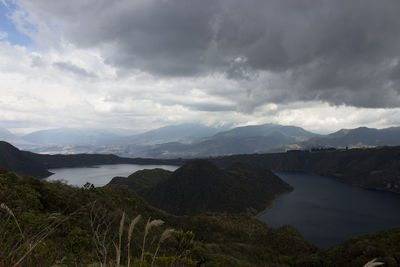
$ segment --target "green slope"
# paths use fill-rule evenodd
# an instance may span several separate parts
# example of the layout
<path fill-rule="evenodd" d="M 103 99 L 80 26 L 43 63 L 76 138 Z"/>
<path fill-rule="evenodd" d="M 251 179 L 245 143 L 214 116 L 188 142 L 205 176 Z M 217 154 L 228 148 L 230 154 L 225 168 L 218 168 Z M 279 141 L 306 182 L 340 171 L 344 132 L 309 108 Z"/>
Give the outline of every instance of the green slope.
<path fill-rule="evenodd" d="M 183 229 L 182 233 L 178 232 L 164 242 L 158 255 L 165 255 L 157 260 L 157 266 L 164 266 L 173 263 L 177 266 L 192 266 L 191 262 L 201 263 L 201 266 L 361 266 L 374 258 L 386 263 L 386 266 L 398 266 L 400 246 L 400 228 L 352 238 L 327 251 L 320 250 L 308 242 L 292 227 L 287 225 L 277 229 L 272 228 L 251 216 L 240 214 L 224 214 L 210 213 L 199 216 L 173 216 L 150 206 L 126 186 L 110 185 L 99 189 L 89 185 L 84 188 L 71 187 L 60 182 L 51 183 L 32 177 L 17 175 L 0 168 L 0 264 L 8 266 L 14 264 L 26 251 L 29 244 L 33 245 L 33 249 L 19 266 L 86 266 L 99 263 L 104 257 L 98 252 L 103 250 L 95 245 L 95 233 L 102 235 L 107 230 L 104 246 L 108 261 L 108 266 L 112 266 L 116 256 L 114 244 L 118 244 L 118 235 L 122 210 L 126 213 L 127 219 L 123 226 L 123 232 L 121 242 L 121 264 L 125 265 L 127 259 L 126 246 L 127 242 L 126 237 L 130 220 L 140 214 L 143 218 L 135 227 L 132 235 L 131 250 L 132 257 L 137 260 L 141 253 L 144 226 L 148 218 L 165 220 L 165 225 L 150 229 L 145 247 L 146 255 L 144 259 L 150 262 L 156 248 L 158 239 L 165 228 Z M 194 231 L 194 241 L 189 243 L 191 234 L 186 231 Z M 16 225 L 10 211 L 18 222 L 21 230 Z M 44 237 L 36 243 L 37 237 Z M 184 254 L 181 245 L 185 244 Z"/>
<path fill-rule="evenodd" d="M 126 178 L 114 178 L 110 184 L 119 184 L 128 185 L 140 195 L 144 197 L 150 204 L 166 211 L 178 215 L 195 215 L 210 211 L 217 212 L 240 213 L 257 213 L 265 209 L 271 202 L 277 194 L 292 190 L 292 188 L 271 172 L 262 168 L 238 163 L 224 170 L 218 168 L 207 160 L 192 160 L 173 172 L 164 171 L 157 169 L 137 172 Z"/>
<path fill-rule="evenodd" d="M 294 263 L 299 258 L 317 252 L 317 248 L 305 240 L 301 236 L 293 227 L 287 226 L 275 230 L 253 217 L 245 215 L 211 214 L 189 217 L 180 217 L 171 215 L 150 206 L 126 186 L 110 185 L 103 188 L 95 188 L 88 186 L 84 189 L 73 187 L 57 182 L 51 183 L 31 177 L 16 175 L 1 168 L 0 173 L 0 201 L 8 206 L 14 213 L 27 239 L 44 230 L 54 228 L 54 231 L 37 246 L 29 256 L 30 266 L 49 266 L 55 262 L 62 261 L 68 266 L 72 265 L 85 266 L 90 263 L 98 262 L 97 250 L 93 239 L 92 218 L 97 216 L 94 228 L 103 233 L 106 222 L 110 222 L 106 242 L 108 259 L 115 259 L 115 250 L 112 242 L 117 242 L 119 223 L 123 210 L 131 220 L 140 214 L 143 218 L 135 228 L 132 244 L 134 244 L 133 253 L 137 257 L 143 237 L 144 222 L 149 218 L 165 220 L 165 226 L 152 230 L 146 250 L 153 252 L 157 243 L 150 240 L 158 239 L 162 230 L 168 227 L 194 232 L 194 241 L 188 255 L 194 260 L 201 261 L 208 266 L 216 266 L 218 262 L 225 266 L 256 266 L 262 263 Z M 5 254 L 11 250 L 11 246 L 21 241 L 19 232 L 13 221 L 4 210 L 0 209 L 0 260 L 15 262 L 26 250 L 15 251 L 15 256 L 7 259 Z M 177 241 L 172 237 L 162 248 L 161 254 L 174 256 L 177 252 Z M 126 245 L 126 232 L 129 224 L 126 223 L 122 242 Z M 53 222 L 61 222 L 57 227 L 53 227 Z M 121 260 L 126 261 L 126 253 L 124 253 Z"/>

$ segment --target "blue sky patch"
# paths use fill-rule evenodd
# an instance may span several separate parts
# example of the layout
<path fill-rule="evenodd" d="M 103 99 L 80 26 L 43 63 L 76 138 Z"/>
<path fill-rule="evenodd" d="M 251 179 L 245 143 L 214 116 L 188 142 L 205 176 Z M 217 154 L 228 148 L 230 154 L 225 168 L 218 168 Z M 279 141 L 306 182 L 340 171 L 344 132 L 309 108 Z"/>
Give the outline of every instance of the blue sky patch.
<path fill-rule="evenodd" d="M 35 47 L 35 45 L 32 39 L 28 36 L 22 33 L 17 29 L 12 21 L 9 17 L 10 14 L 17 8 L 15 4 L 8 2 L 7 1 L 8 7 L 6 6 L 0 1 L 0 32 L 4 32 L 8 34 L 7 35 L 4 39 L 9 41 L 11 44 L 15 45 L 19 45 L 27 47 Z"/>

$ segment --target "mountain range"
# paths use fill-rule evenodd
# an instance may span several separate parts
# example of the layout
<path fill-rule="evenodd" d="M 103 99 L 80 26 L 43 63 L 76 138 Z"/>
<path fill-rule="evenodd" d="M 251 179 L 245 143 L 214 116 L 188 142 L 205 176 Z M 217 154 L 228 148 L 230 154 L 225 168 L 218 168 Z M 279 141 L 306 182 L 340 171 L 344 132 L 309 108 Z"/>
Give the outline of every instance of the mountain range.
<path fill-rule="evenodd" d="M 123 145 L 137 145 L 141 146 L 152 145 L 170 142 L 190 143 L 195 142 L 204 138 L 216 134 L 221 129 L 219 128 L 210 127 L 199 124 L 191 123 L 184 123 L 186 124 L 181 124 L 162 127 L 157 129 L 151 130 L 141 134 L 129 136 L 120 139 L 115 141 L 115 143 Z"/>
<path fill-rule="evenodd" d="M 400 145 L 400 127 L 392 127 L 383 129 L 379 129 L 363 127 L 352 129 L 343 129 L 333 133 L 323 136 L 315 136 L 304 142 L 300 144 L 305 148 L 320 147 L 334 147 L 338 148 L 349 147 L 360 147 L 383 146 L 393 146 Z"/>
<path fill-rule="evenodd" d="M 22 138 L 19 137 L 13 134 L 8 130 L 7 129 L 0 126 L 0 141 L 5 141 L 11 143 L 15 145 L 24 145 L 28 144 L 28 142 Z"/>
<path fill-rule="evenodd" d="M 274 148 L 304 141 L 319 135 L 307 131 L 299 127 L 293 126 L 286 126 L 274 124 L 264 124 L 258 125 L 239 127 L 226 131 L 220 132 L 210 137 L 205 138 L 201 141 L 192 144 L 170 143 L 158 145 L 148 151 L 148 156 L 153 157 L 165 157 L 169 158 L 184 157 L 202 157 L 226 155 L 239 154 L 244 154 L 261 153 Z"/>
<path fill-rule="evenodd" d="M 89 153 L 108 154 L 114 154 L 124 157 L 175 158 L 192 158 L 241 154 L 264 153 L 283 152 L 289 150 L 307 150 L 315 148 L 325 148 L 329 147 L 346 148 L 385 146 L 393 146 L 400 145 L 400 127 L 394 127 L 382 129 L 378 129 L 363 127 L 352 129 L 343 129 L 333 133 L 325 135 L 316 134 L 295 126 L 287 126 L 275 124 L 252 125 L 230 129 L 210 127 L 193 123 L 168 126 L 138 134 L 122 136 L 112 130 L 74 129 L 66 128 L 38 131 L 19 137 L 15 136 L 4 128 L 0 128 L 0 139 L 10 142 L 20 148 L 38 153 L 63 154 Z"/>
<path fill-rule="evenodd" d="M 111 132 L 106 130 L 86 129 L 60 128 L 55 129 L 36 131 L 22 136 L 21 138 L 33 144 L 48 145 L 58 145 L 62 146 L 69 145 L 93 145 L 97 146 L 106 145 L 110 144 L 114 139 L 120 138 L 120 136 Z"/>

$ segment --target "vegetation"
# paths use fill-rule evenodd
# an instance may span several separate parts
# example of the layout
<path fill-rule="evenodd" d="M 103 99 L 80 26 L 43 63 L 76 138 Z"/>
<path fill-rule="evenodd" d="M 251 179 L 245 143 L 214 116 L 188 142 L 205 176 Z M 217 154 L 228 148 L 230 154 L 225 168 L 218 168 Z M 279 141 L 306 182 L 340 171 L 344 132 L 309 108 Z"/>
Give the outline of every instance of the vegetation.
<path fill-rule="evenodd" d="M 19 262 L 18 266 L 192 266 L 196 265 L 207 266 L 361 266 L 374 259 L 389 266 L 398 266 L 400 246 L 400 228 L 394 229 L 350 239 L 327 251 L 320 250 L 307 241 L 292 227 L 287 225 L 277 229 L 272 228 L 251 216 L 243 214 L 225 214 L 209 213 L 198 216 L 173 216 L 150 206 L 126 186 L 110 185 L 98 189 L 89 183 L 82 188 L 72 187 L 60 182 L 48 182 L 33 177 L 17 175 L 0 168 L 0 265 L 10 266 Z"/>
<path fill-rule="evenodd" d="M 66 185 L 60 182 L 51 183 L 27 176 L 22 176 L 0 169 L 0 265 L 39 266 L 68 266 L 72 265 L 85 266 L 92 263 L 113 266 L 131 259 L 136 266 L 153 264 L 159 261 L 192 263 L 189 255 L 177 254 L 167 259 L 162 257 L 169 249 L 164 249 L 161 244 L 168 241 L 168 246 L 178 246 L 180 241 L 178 237 L 180 232 L 175 233 L 170 229 L 162 229 L 163 220 L 150 220 L 159 213 L 152 213 L 153 208 L 146 206 L 143 202 L 144 209 L 134 209 L 137 204 L 136 194 L 118 187 L 96 188 L 92 184 L 87 184 L 81 189 Z M 141 216 L 148 218 L 147 222 L 140 220 Z"/>
<path fill-rule="evenodd" d="M 285 227 L 275 230 L 254 218 L 246 215 L 210 214 L 192 217 L 177 217 L 151 207 L 126 186 L 110 185 L 99 189 L 88 183 L 82 188 L 71 187 L 60 182 L 49 182 L 27 176 L 22 176 L 0 169 L 0 199 L 6 209 L 0 209 L 0 241 L 1 261 L 5 264 L 14 264 L 22 258 L 22 266 L 50 266 L 57 264 L 85 266 L 94 263 L 117 264 L 116 258 L 125 265 L 128 259 L 127 246 L 130 239 L 130 257 L 132 262 L 140 265 L 141 259 L 149 265 L 154 261 L 154 265 L 162 265 L 161 262 L 175 262 L 189 267 L 196 262 L 201 262 L 209 266 L 214 266 L 220 263 L 236 265 L 240 263 L 248 265 L 269 261 L 276 262 L 294 262 L 299 256 L 317 251 L 316 247 L 303 239 L 298 232 L 291 227 Z M 152 218 L 164 221 L 164 225 L 148 229 L 147 224 L 152 222 Z M 160 241 L 166 229 L 177 229 L 168 239 Z M 132 228 L 129 223 L 139 215 L 142 217 Z M 125 212 L 125 219 L 121 229 L 121 216 Z M 286 246 L 287 239 L 293 247 Z M 12 211 L 12 217 L 7 210 Z M 292 255 L 296 247 L 296 254 Z M 29 253 L 24 257 L 29 248 Z"/>
<path fill-rule="evenodd" d="M 138 171 L 132 174 L 127 177 L 114 177 L 110 182 L 110 184 L 114 184 L 127 185 L 137 193 L 141 196 L 141 193 L 152 188 L 158 184 L 167 180 L 171 176 L 172 172 L 161 168 L 157 168 L 155 169 L 146 169 Z"/>
<path fill-rule="evenodd" d="M 152 205 L 159 208 L 176 215 L 196 215 L 207 212 L 249 213 L 256 214 L 263 210 L 270 204 L 276 195 L 293 189 L 271 172 L 256 166 L 252 166 L 237 163 L 225 170 L 221 170 L 211 163 L 205 160 L 191 160 L 175 171 L 171 172 L 159 169 L 138 171 L 126 178 L 117 177 L 112 180 L 110 184 L 120 184 L 127 185 L 148 201 Z"/>
<path fill-rule="evenodd" d="M 331 249 L 324 254 L 324 261 L 327 266 L 362 266 L 366 262 L 374 258 L 378 258 L 378 261 L 386 263 L 382 266 L 400 266 L 400 227 L 383 231 L 377 233 L 364 235 L 348 239 L 340 244 Z"/>
<path fill-rule="evenodd" d="M 255 166 L 261 166 L 265 169 L 284 171 L 304 171 L 337 178 L 343 182 L 364 188 L 381 190 L 400 193 L 400 147 L 379 147 L 377 148 L 341 150 L 324 150 L 312 152 L 299 151 L 291 153 L 258 154 L 238 155 L 212 158 L 208 159 L 219 167 L 226 168 L 237 162 L 241 162 Z M 71 167 L 86 166 L 102 164 L 130 163 L 135 164 L 158 164 L 183 165 L 186 161 L 182 159 L 165 160 L 159 159 L 123 158 L 113 155 L 89 154 L 63 155 L 42 155 L 19 150 L 8 143 L 0 141 L 0 167 L 4 167 L 17 173 L 42 177 L 51 175 L 47 168 Z"/>

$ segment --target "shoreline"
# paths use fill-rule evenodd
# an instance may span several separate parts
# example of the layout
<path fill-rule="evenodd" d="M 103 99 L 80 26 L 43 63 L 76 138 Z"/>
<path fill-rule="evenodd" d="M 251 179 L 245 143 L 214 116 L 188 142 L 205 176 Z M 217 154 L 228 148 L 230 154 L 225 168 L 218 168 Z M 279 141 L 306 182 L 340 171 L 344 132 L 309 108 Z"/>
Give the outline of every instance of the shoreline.
<path fill-rule="evenodd" d="M 274 206 L 273 205 L 273 204 L 277 197 L 281 195 L 289 193 L 295 190 L 292 186 L 292 189 L 281 193 L 277 194 L 274 195 L 272 200 L 269 201 L 269 202 L 264 209 L 260 211 L 255 215 L 253 216 L 257 218 L 265 213 Z"/>

